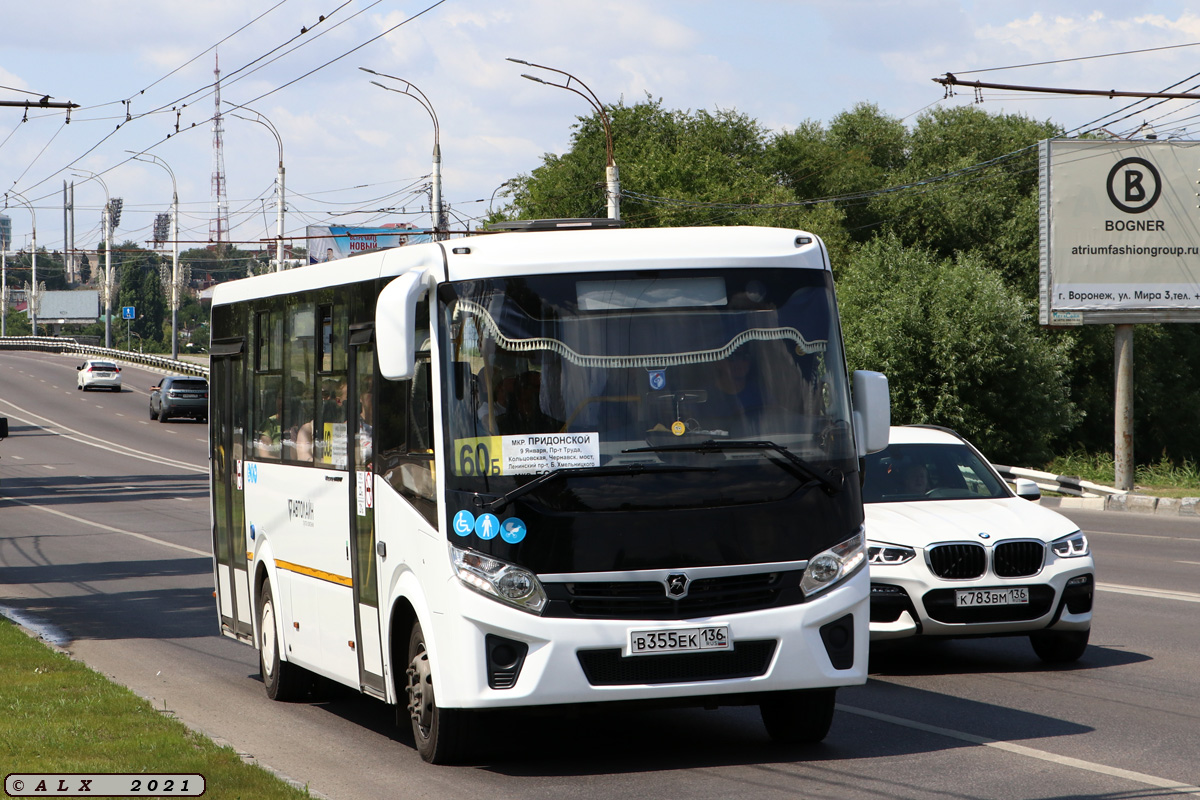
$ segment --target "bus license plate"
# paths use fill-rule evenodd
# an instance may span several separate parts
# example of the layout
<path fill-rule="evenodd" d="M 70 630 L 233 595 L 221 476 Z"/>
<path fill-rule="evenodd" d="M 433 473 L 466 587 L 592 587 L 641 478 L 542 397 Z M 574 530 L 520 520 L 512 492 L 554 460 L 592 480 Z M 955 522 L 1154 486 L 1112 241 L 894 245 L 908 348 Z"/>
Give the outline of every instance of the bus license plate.
<path fill-rule="evenodd" d="M 729 650 L 731 646 L 729 626 L 708 626 L 695 628 L 654 630 L 635 630 L 630 632 L 628 654 L 630 656 L 710 650 Z"/>
<path fill-rule="evenodd" d="M 1027 587 L 1014 587 L 1005 589 L 956 590 L 956 607 L 996 606 L 1005 605 L 1021 605 L 1029 603 L 1029 592 Z"/>

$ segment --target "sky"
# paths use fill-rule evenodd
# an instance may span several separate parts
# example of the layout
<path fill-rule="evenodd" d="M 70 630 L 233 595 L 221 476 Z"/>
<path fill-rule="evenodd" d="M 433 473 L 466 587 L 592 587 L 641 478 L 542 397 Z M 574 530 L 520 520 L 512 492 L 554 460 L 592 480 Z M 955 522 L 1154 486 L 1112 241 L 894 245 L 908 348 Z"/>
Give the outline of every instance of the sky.
<path fill-rule="evenodd" d="M 72 112 L 0 107 L 0 192 L 19 192 L 36 210 L 39 247 L 63 248 L 63 180 L 75 182 L 76 245 L 95 247 L 106 192 L 125 201 L 115 240 L 149 244 L 154 216 L 169 210 L 172 186 L 167 169 L 131 159 L 133 153 L 150 152 L 167 164 L 178 186 L 184 249 L 208 241 L 214 209 L 213 84 L 216 58 L 221 68 L 224 172 L 232 239 L 251 249 L 276 235 L 275 183 L 281 143 L 286 174 L 286 236 L 302 237 L 308 225 L 427 224 L 434 125 L 417 99 L 372 85 L 372 79 L 401 91 L 405 83 L 365 74 L 361 66 L 411 82 L 430 102 L 439 121 L 444 195 L 457 228 L 471 227 L 504 201 L 504 181 L 537 168 L 545 155 L 568 149 L 573 125 L 591 109 L 577 94 L 521 79 L 524 71 L 552 80 L 562 76 L 508 62 L 509 56 L 572 73 L 606 104 L 660 99 L 665 109 L 737 110 L 774 132 L 792 129 L 809 119 L 823 124 L 863 101 L 912 126 L 923 112 L 975 103 L 975 91 L 961 88 L 952 98 L 932 79 L 950 72 L 962 79 L 1019 85 L 1136 91 L 1186 90 L 1196 85 L 1200 16 L 1176 0 L 1053 2 L 1049 0 L 647 0 L 520 0 L 506 4 L 481 0 L 53 0 L 4 1 L 5 42 L 0 51 L 0 101 L 50 98 L 79 104 Z M 992 113 L 1019 113 L 1078 132 L 1102 125 L 1124 137 L 1148 121 L 1164 134 L 1194 138 L 1200 127 L 1187 99 L 1124 111 L 1130 100 L 984 90 L 980 108 Z M 32 214 L 13 196 L 5 213 L 13 220 L 14 248 L 29 244 Z"/>

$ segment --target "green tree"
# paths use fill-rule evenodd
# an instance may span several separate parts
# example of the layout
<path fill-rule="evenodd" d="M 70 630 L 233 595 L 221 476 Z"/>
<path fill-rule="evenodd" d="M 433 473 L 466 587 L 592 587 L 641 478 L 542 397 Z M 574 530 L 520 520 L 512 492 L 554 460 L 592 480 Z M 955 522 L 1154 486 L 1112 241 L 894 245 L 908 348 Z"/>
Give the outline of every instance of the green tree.
<path fill-rule="evenodd" d="M 803 207 L 795 204 L 795 195 L 781 183 L 767 154 L 769 135 L 754 119 L 731 110 L 685 112 L 664 110 L 661 100 L 647 100 L 630 107 L 623 104 L 607 107 L 622 186 L 621 218 L 628 227 L 646 227 L 706 225 L 764 225 L 810 230 L 822 236 L 833 251 L 839 251 L 845 241 L 840 210 L 830 207 Z M 606 159 L 604 129 L 598 117 L 581 118 L 574 129 L 570 150 L 562 155 L 544 154 L 542 165 L 514 179 L 510 205 L 496 217 L 518 219 L 602 217 L 607 215 L 604 180 Z M 760 204 L 764 208 L 740 208 L 741 204 Z"/>
<path fill-rule="evenodd" d="M 127 241 L 120 246 L 119 282 L 114 307 L 114 317 L 117 313 L 115 309 L 131 306 L 135 308 L 136 319 L 113 331 L 114 346 L 128 330 L 133 341 L 129 343 L 132 349 L 138 349 L 140 344 L 152 352 L 161 352 L 163 323 L 167 308 L 159 275 L 160 257 L 153 252 L 145 250 L 132 241 Z"/>
<path fill-rule="evenodd" d="M 886 188 L 906 163 L 910 137 L 902 122 L 883 113 L 874 104 L 860 103 L 833 118 L 827 131 L 819 122 L 806 121 L 794 130 L 774 137 L 768 147 L 767 158 L 779 178 L 800 199 L 845 198 L 836 204 L 845 216 L 846 234 L 860 242 L 872 237 L 879 221 L 876 209 L 862 195 Z"/>
<path fill-rule="evenodd" d="M 895 233 L 904 243 L 930 248 L 943 257 L 974 250 L 1028 298 L 1037 296 L 1038 201 L 1037 142 L 1061 134 L 1061 128 L 1049 122 L 1037 122 L 1020 115 L 993 115 L 974 107 L 939 108 L 921 115 L 909 139 L 909 154 L 901 169 L 891 173 L 890 185 L 912 187 L 905 191 L 888 191 L 871 202 L 872 213 L 880 220 L 881 230 Z"/>
<path fill-rule="evenodd" d="M 838 287 L 848 360 L 852 369 L 874 369 L 889 376 L 895 424 L 928 423 L 949 426 L 975 442 L 990 457 L 1005 463 L 1041 463 L 1050 456 L 1050 443 L 1075 421 L 1076 413 L 1068 392 L 1067 370 L 1070 342 L 1038 330 L 1032 304 L 1006 285 L 1000 276 L 973 255 L 943 258 L 927 250 L 905 246 L 892 234 L 862 245 L 844 272 Z"/>

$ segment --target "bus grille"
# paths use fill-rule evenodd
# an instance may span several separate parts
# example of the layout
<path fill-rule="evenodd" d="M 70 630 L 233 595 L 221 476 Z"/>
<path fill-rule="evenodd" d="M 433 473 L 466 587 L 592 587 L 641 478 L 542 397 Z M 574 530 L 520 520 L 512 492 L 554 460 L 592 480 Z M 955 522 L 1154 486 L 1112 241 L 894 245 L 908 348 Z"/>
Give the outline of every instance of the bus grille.
<path fill-rule="evenodd" d="M 796 570 L 698 579 L 689 583 L 687 596 L 681 599 L 668 598 L 664 584 L 653 581 L 628 582 L 616 581 L 600 581 L 545 583 L 544 587 L 550 600 L 544 615 L 554 617 L 605 619 L 685 619 L 750 611 L 804 602 L 799 587 L 801 571 Z"/>
<path fill-rule="evenodd" d="M 757 677 L 766 673 L 777 645 L 776 640 L 752 640 L 737 642 L 733 651 L 668 654 L 645 656 L 623 657 L 621 649 L 587 650 L 578 651 L 577 656 L 590 685 L 601 686 L 683 683 Z"/>
<path fill-rule="evenodd" d="M 998 577 L 1022 577 L 1035 575 L 1042 569 L 1045 553 L 1045 545 L 1040 542 L 1030 541 L 1001 542 L 994 547 L 993 570 Z"/>
<path fill-rule="evenodd" d="M 934 574 L 945 579 L 970 579 L 982 576 L 986 568 L 986 553 L 983 547 L 973 544 L 947 544 L 933 547 L 928 552 L 929 565 Z"/>

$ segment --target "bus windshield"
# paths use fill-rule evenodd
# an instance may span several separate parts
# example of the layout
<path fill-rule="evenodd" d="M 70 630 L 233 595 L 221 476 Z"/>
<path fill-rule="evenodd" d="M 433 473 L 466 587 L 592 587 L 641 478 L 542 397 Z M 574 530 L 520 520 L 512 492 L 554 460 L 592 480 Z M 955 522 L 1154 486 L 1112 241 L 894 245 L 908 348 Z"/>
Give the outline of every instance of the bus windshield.
<path fill-rule="evenodd" d="M 506 492 L 550 471 L 565 470 L 585 476 L 588 468 L 699 463 L 706 467 L 764 469 L 764 460 L 779 460 L 779 447 L 823 471 L 857 469 L 846 382 L 831 276 L 827 271 L 808 269 L 708 269 L 524 276 L 457 282 L 442 288 L 439 297 L 447 442 L 450 446 L 448 489 L 471 492 Z M 773 447 L 720 447 L 722 443 L 769 442 Z M 698 492 L 709 482 L 694 481 Z M 687 451 L 694 444 L 703 457 Z"/>

